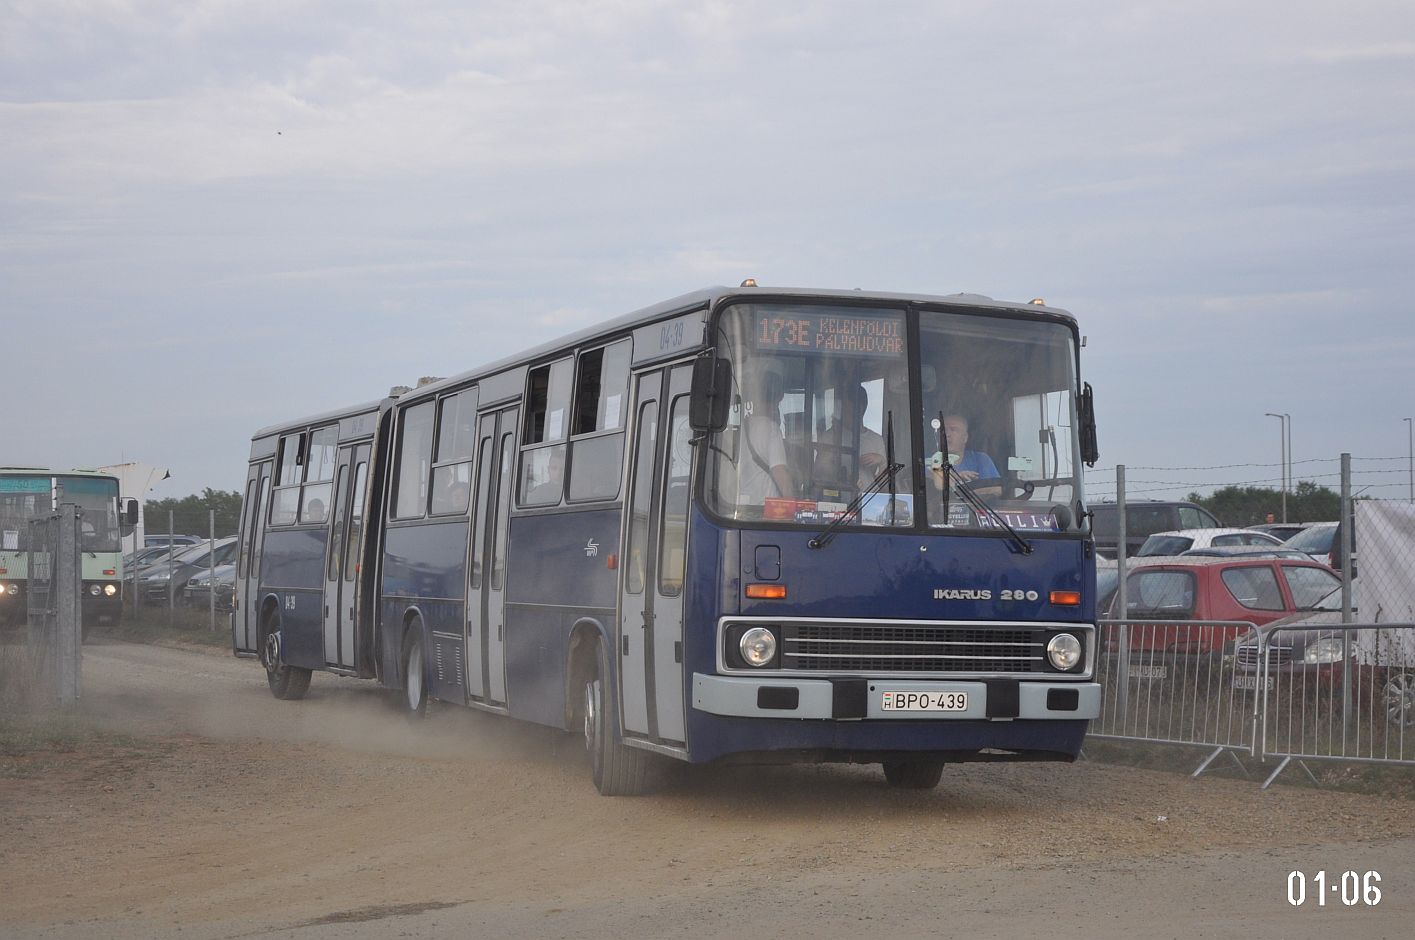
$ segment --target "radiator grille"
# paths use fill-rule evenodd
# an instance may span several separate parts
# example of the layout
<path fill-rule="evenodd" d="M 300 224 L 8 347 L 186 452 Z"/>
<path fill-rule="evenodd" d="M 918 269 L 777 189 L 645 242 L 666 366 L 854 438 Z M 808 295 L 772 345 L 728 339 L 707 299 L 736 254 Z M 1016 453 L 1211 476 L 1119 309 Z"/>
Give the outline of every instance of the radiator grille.
<path fill-rule="evenodd" d="M 968 626 L 926 625 L 783 623 L 782 669 L 813 672 L 928 673 L 1030 673 L 1047 671 L 1044 650 L 1048 631 L 1022 628 L 983 628 Z"/>
<path fill-rule="evenodd" d="M 1292 660 L 1292 646 L 1273 646 L 1268 648 L 1269 666 L 1283 666 L 1289 664 Z M 1239 665 L 1247 667 L 1257 667 L 1259 660 L 1259 653 L 1256 645 L 1239 646 L 1236 651 L 1236 658 Z"/>

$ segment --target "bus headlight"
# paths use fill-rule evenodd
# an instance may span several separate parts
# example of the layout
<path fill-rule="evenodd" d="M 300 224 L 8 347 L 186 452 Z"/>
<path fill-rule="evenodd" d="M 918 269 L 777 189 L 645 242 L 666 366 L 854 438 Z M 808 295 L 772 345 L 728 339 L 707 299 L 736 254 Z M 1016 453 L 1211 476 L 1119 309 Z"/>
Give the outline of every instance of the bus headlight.
<path fill-rule="evenodd" d="M 739 649 L 744 660 L 750 665 L 756 667 L 761 667 L 766 665 L 774 659 L 777 649 L 777 642 L 773 632 L 763 627 L 753 627 L 743 634 L 739 643 Z"/>
<path fill-rule="evenodd" d="M 104 594 L 109 597 L 116 595 L 117 591 L 116 585 L 110 583 L 104 585 L 103 590 Z"/>
<path fill-rule="evenodd" d="M 1046 649 L 1047 659 L 1054 668 L 1061 671 L 1067 671 L 1075 667 L 1082 657 L 1082 644 L 1074 635 L 1067 633 L 1060 633 L 1051 638 L 1047 644 Z"/>
<path fill-rule="evenodd" d="M 100 585 L 95 584 L 90 586 L 89 591 L 90 595 L 96 597 L 100 595 L 102 591 L 102 589 Z"/>

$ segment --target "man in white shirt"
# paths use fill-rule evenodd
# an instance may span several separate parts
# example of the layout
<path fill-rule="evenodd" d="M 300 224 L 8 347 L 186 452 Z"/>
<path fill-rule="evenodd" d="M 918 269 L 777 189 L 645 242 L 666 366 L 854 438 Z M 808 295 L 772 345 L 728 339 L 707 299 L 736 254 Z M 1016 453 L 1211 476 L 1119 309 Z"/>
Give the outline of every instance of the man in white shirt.
<path fill-rule="evenodd" d="M 768 497 L 794 498 L 797 494 L 793 476 L 789 467 L 784 438 L 781 426 L 779 405 L 784 395 L 784 378 L 776 363 L 767 363 L 757 382 L 756 397 L 748 403 L 752 410 L 744 422 L 743 444 L 739 460 L 739 505 L 763 505 Z"/>

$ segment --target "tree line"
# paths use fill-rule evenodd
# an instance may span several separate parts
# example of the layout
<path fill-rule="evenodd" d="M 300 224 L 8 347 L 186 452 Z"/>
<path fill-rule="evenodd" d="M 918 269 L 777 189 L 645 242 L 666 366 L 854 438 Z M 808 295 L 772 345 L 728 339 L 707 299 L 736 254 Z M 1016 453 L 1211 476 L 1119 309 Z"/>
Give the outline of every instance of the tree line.
<path fill-rule="evenodd" d="M 215 537 L 220 538 L 238 534 L 242 497 L 238 491 L 224 491 L 207 488 L 201 493 L 179 498 L 148 500 L 144 502 L 145 533 L 150 535 L 171 534 L 184 534 L 205 537 L 211 534 L 210 511 L 215 510 Z"/>
<path fill-rule="evenodd" d="M 1210 511 L 1215 517 L 1228 526 L 1241 527 L 1283 520 L 1281 490 L 1248 486 L 1228 486 L 1215 491 L 1207 497 L 1191 492 L 1187 499 Z M 1312 522 L 1335 521 L 1339 518 L 1340 495 L 1335 491 L 1308 481 L 1300 481 L 1286 497 L 1286 517 L 1288 522 Z M 1272 513 L 1272 521 L 1266 517 Z"/>

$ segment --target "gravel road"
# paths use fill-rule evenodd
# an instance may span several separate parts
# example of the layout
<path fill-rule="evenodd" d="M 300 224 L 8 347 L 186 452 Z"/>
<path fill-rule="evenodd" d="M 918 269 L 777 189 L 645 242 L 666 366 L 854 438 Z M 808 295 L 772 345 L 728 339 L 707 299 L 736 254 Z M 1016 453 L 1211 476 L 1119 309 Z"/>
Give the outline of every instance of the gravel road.
<path fill-rule="evenodd" d="M 692 768 L 649 797 L 609 800 L 594 793 L 577 738 L 461 709 L 440 708 L 422 725 L 409 726 L 372 683 L 317 675 L 305 702 L 274 701 L 257 664 L 211 653 L 107 642 L 85 647 L 83 709 L 122 734 L 63 754 L 6 762 L 0 776 L 0 937 L 721 937 L 1114 936 L 1139 937 L 1409 937 L 1415 918 L 1415 802 L 1281 784 L 1264 793 L 1255 781 L 1212 776 L 1200 779 L 1083 761 L 1074 765 L 961 765 L 948 768 L 940 788 L 925 793 L 887 790 L 875 767 Z M 1288 872 L 1379 871 L 1383 898 L 1377 906 L 1286 902 Z"/>

